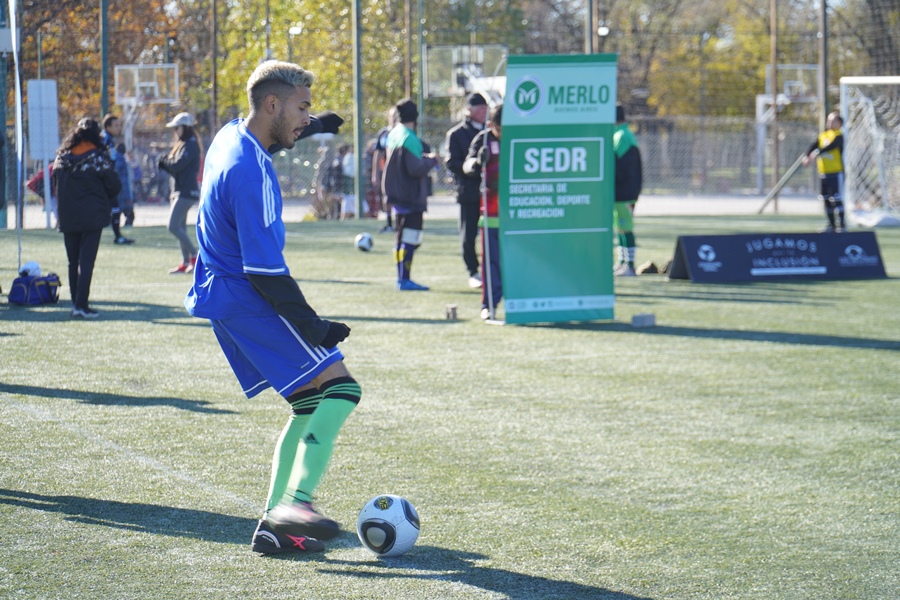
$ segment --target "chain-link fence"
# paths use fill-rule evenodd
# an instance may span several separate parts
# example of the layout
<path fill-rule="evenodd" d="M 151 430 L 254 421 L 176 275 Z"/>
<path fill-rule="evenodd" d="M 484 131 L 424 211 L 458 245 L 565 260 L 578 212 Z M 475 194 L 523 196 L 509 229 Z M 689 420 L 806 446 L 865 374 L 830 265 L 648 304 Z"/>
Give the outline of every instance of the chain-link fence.
<path fill-rule="evenodd" d="M 637 118 L 632 123 L 643 158 L 644 174 L 644 194 L 669 194 L 764 195 L 772 185 L 771 142 L 767 128 L 760 130 L 753 119 L 683 117 L 663 118 Z M 354 143 L 349 130 L 328 140 L 309 140 L 298 143 L 294 150 L 277 152 L 273 158 L 286 206 L 307 206 L 309 211 L 291 211 L 295 219 L 311 211 L 318 219 L 340 217 L 338 197 L 323 185 L 324 170 L 337 158 L 339 146 Z M 133 187 L 136 205 L 164 205 L 168 203 L 170 181 L 168 175 L 157 168 L 158 158 L 168 152 L 173 142 L 170 131 L 134 133 L 134 147 L 128 152 L 134 175 Z M 779 163 L 781 173 L 815 140 L 817 132 L 815 123 L 779 121 Z M 446 155 L 445 134 L 456 123 L 455 119 L 426 116 L 420 125 L 420 136 L 436 152 Z M 801 169 L 790 179 L 782 194 L 816 194 L 815 169 Z M 25 227 L 44 227 L 46 223 L 41 198 L 26 189 L 23 222 Z M 443 163 L 433 175 L 434 195 L 451 195 L 455 194 L 452 176 Z M 371 152 L 374 136 L 365 139 L 364 166 L 365 178 L 370 182 Z M 8 202 L 8 227 L 15 227 L 15 203 Z M 31 176 L 38 165 L 28 164 L 26 178 Z"/>

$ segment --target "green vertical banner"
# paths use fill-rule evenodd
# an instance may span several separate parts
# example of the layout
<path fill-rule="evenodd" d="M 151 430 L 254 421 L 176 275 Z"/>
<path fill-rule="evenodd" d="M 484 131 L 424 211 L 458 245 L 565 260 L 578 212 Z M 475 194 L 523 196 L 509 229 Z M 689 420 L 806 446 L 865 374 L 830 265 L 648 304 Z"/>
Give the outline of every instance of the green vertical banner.
<path fill-rule="evenodd" d="M 507 83 L 502 120 L 499 223 L 503 288 L 506 323 L 559 322 L 613 319 L 614 315 L 614 294 L 612 268 L 612 220 L 614 185 L 614 159 L 612 140 L 615 118 L 617 68 L 615 54 L 509 56 L 506 73 Z"/>

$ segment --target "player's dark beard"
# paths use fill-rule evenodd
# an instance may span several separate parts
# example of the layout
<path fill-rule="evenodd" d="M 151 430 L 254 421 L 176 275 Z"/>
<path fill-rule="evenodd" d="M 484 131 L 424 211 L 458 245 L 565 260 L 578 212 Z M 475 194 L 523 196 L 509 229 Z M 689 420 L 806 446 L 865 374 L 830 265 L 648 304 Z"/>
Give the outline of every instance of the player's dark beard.
<path fill-rule="evenodd" d="M 284 149 L 292 149 L 295 145 L 296 141 L 293 135 L 293 130 L 289 131 L 285 131 L 286 128 L 283 107 L 278 116 L 273 121 L 270 132 L 272 138 L 276 140 L 276 145 L 280 146 Z"/>

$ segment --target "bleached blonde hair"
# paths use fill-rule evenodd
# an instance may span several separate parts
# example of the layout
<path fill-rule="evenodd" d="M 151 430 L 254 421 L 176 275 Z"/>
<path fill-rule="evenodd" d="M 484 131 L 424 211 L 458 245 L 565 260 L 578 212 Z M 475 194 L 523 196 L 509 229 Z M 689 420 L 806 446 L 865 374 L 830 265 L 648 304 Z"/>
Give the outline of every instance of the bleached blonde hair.
<path fill-rule="evenodd" d="M 257 67 L 251 75 L 247 84 L 247 92 L 250 105 L 252 111 L 259 109 L 266 96 L 273 95 L 282 100 L 291 95 L 299 87 L 311 87 L 315 79 L 314 74 L 293 63 L 270 60 L 264 62 Z"/>

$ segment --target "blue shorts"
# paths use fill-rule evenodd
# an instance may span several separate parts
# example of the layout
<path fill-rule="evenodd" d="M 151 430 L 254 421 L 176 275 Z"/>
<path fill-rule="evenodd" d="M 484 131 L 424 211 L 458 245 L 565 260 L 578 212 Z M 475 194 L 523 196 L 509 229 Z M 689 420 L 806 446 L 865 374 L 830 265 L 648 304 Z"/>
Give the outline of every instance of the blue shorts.
<path fill-rule="evenodd" d="M 211 320 L 212 326 L 221 347 L 246 396 L 250 399 L 270 386 L 285 398 L 298 387 L 309 383 L 327 367 L 344 358 L 337 347 L 329 349 L 319 346 L 313 346 L 306 342 L 294 326 L 280 316 L 257 317 Z"/>

